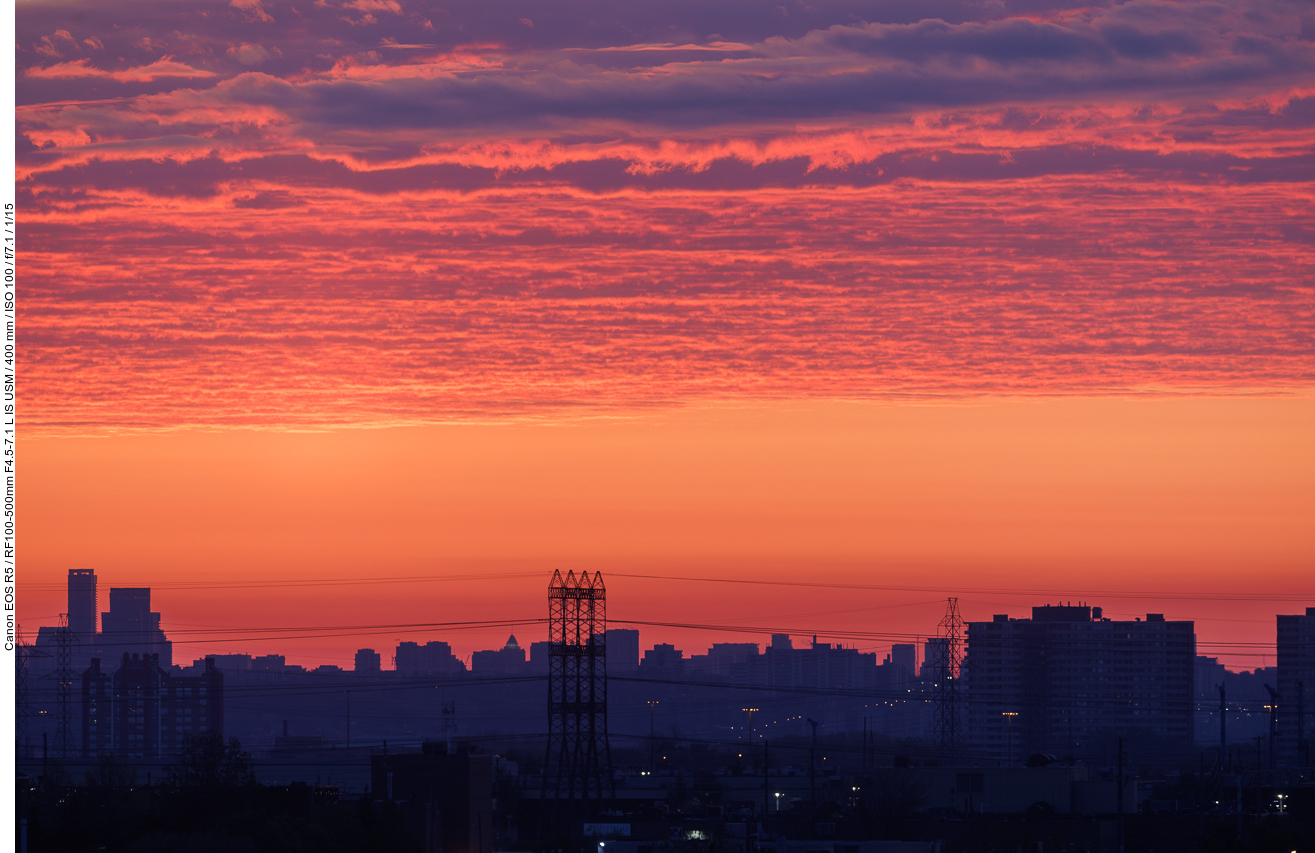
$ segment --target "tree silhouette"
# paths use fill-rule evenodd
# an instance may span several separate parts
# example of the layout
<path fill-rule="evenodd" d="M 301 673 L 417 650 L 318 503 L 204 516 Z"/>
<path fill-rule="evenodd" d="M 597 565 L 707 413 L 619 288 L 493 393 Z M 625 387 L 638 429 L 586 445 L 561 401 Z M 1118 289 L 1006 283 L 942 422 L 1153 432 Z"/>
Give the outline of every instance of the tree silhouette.
<path fill-rule="evenodd" d="M 255 785 L 254 763 L 250 754 L 242 750 L 240 742 L 235 738 L 230 738 L 226 745 L 219 733 L 209 731 L 196 735 L 185 736 L 179 760 L 169 771 L 170 782 L 179 787 L 206 788 L 228 788 Z"/>

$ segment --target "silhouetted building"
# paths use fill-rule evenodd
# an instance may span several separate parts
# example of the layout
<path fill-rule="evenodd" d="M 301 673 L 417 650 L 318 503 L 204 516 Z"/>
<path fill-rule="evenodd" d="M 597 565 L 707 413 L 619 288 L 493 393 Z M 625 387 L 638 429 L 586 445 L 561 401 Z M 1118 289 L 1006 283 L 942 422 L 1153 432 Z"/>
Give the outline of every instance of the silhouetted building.
<path fill-rule="evenodd" d="M 1226 667 L 1216 658 L 1197 655 L 1195 659 L 1193 671 L 1194 694 L 1198 700 L 1218 700 L 1218 687 L 1225 682 Z"/>
<path fill-rule="evenodd" d="M 444 744 L 426 741 L 421 753 L 372 755 L 371 760 L 371 789 L 375 797 L 396 802 L 403 822 L 424 853 L 493 853 L 493 757 L 489 755 L 447 754 Z"/>
<path fill-rule="evenodd" d="M 253 659 L 249 654 L 238 653 L 236 654 L 220 654 L 208 655 L 194 662 L 192 667 L 204 669 L 207 661 L 213 661 L 214 665 L 222 671 L 231 674 L 238 672 L 251 671 Z"/>
<path fill-rule="evenodd" d="M 999 614 L 990 622 L 970 622 L 963 680 L 968 697 L 967 737 L 971 747 L 994 758 L 1024 759 L 1037 752 L 1058 755 L 1109 755 L 1109 744 L 1119 736 L 1135 738 L 1141 757 L 1168 757 L 1191 746 L 1193 730 L 1193 672 L 1195 640 L 1192 621 L 1166 622 L 1162 614 L 1150 614 L 1145 621 L 1111 621 L 1100 617 L 1100 609 L 1083 606 L 1033 607 L 1031 619 L 1013 619 Z"/>
<path fill-rule="evenodd" d="M 876 653 L 861 653 L 852 648 L 817 642 L 815 637 L 808 648 L 795 649 L 788 635 L 772 635 L 772 639 L 764 653 L 759 684 L 777 688 L 794 688 L 803 687 L 840 690 L 871 690 L 876 687 L 877 674 Z"/>
<path fill-rule="evenodd" d="M 610 674 L 633 672 L 638 669 L 640 660 L 639 630 L 634 629 L 609 629 L 605 632 L 607 669 Z"/>
<path fill-rule="evenodd" d="M 472 654 L 472 672 L 481 675 L 519 675 L 524 672 L 526 664 L 525 651 L 521 648 L 514 635 L 511 635 L 502 649 L 477 651 Z"/>
<path fill-rule="evenodd" d="M 67 586 L 67 604 L 68 626 L 79 643 L 89 645 L 94 641 L 98 622 L 97 579 L 93 569 L 73 569 L 69 571 Z"/>
<path fill-rule="evenodd" d="M 405 641 L 397 645 L 394 661 L 396 671 L 401 674 L 414 675 L 433 675 L 448 676 L 461 674 L 466 672 L 465 664 L 453 654 L 449 643 L 438 641 L 431 641 L 422 646 L 415 642 Z"/>
<path fill-rule="evenodd" d="M 1307 607 L 1304 615 L 1277 615 L 1277 689 L 1280 697 L 1278 718 L 1280 739 L 1279 754 L 1301 767 L 1311 766 L 1309 743 L 1315 727 L 1312 722 L 1312 701 L 1315 697 L 1315 607 Z"/>
<path fill-rule="evenodd" d="M 714 643 L 706 655 L 692 655 L 685 661 L 685 674 L 693 680 L 714 680 L 727 683 L 744 684 L 756 683 L 759 660 L 759 649 L 756 643 Z"/>
<path fill-rule="evenodd" d="M 891 652 L 877 669 L 876 684 L 877 690 L 885 694 L 883 698 L 873 703 L 873 721 L 875 729 L 893 737 L 910 738 L 930 735 L 932 723 L 931 709 L 926 699 L 923 682 L 918 679 L 918 648 L 916 644 L 892 644 Z"/>
<path fill-rule="evenodd" d="M 82 675 L 82 714 L 83 756 L 90 757 L 105 754 L 128 758 L 159 758 L 177 754 L 185 737 L 208 731 L 223 733 L 223 677 L 211 658 L 207 658 L 205 672 L 198 677 L 174 676 L 162 668 L 156 655 L 143 656 L 124 653 L 120 668 L 111 675 L 102 671 L 100 658 L 92 658 L 90 667 Z"/>
<path fill-rule="evenodd" d="M 207 660 L 213 660 L 216 667 L 221 671 L 230 675 L 249 672 L 290 672 L 301 673 L 305 670 L 299 666 L 286 664 L 285 656 L 272 654 L 257 656 L 239 653 L 237 654 L 220 654 L 210 655 L 194 660 L 190 666 L 183 668 L 183 673 L 197 675 L 204 673 Z"/>
<path fill-rule="evenodd" d="M 295 665 L 288 665 L 284 655 L 269 654 L 261 656 L 253 656 L 251 660 L 251 671 L 264 672 L 302 671 L 302 667 Z"/>
<path fill-rule="evenodd" d="M 530 644 L 528 667 L 530 671 L 536 674 L 547 674 L 549 670 L 549 659 L 552 644 L 548 641 L 539 641 Z"/>
<path fill-rule="evenodd" d="M 381 655 L 372 649 L 357 649 L 354 660 L 354 671 L 358 673 L 365 673 L 372 674 L 381 672 Z"/>
<path fill-rule="evenodd" d="M 924 641 L 921 665 L 918 671 L 919 678 L 928 682 L 934 682 L 938 680 L 938 668 L 943 666 L 944 650 L 945 646 L 943 638 L 930 638 Z"/>
<path fill-rule="evenodd" d="M 671 676 L 683 672 L 684 660 L 683 652 L 670 644 L 656 644 L 652 649 L 645 651 L 644 656 L 640 664 L 641 671 L 647 674 Z"/>
<path fill-rule="evenodd" d="M 863 653 L 854 648 L 836 644 L 818 643 L 815 638 L 810 648 L 795 651 L 802 659 L 802 665 L 797 670 L 804 676 L 798 686 L 815 687 L 820 689 L 854 691 L 870 691 L 876 688 L 876 653 Z"/>
<path fill-rule="evenodd" d="M 891 652 L 885 662 L 888 663 L 907 674 L 905 680 L 912 680 L 917 672 L 917 648 L 914 643 L 906 644 L 893 644 Z"/>
<path fill-rule="evenodd" d="M 288 721 L 283 719 L 282 726 L 282 736 L 276 736 L 274 751 L 278 753 L 291 753 L 309 751 L 318 751 L 324 747 L 323 738 L 318 735 L 290 735 Z"/>
<path fill-rule="evenodd" d="M 161 629 L 160 613 L 150 611 L 150 588 L 110 588 L 110 609 L 101 615 L 101 634 L 98 638 L 97 651 L 103 659 L 116 659 L 122 654 L 156 655 L 166 669 L 172 665 L 172 646 Z"/>

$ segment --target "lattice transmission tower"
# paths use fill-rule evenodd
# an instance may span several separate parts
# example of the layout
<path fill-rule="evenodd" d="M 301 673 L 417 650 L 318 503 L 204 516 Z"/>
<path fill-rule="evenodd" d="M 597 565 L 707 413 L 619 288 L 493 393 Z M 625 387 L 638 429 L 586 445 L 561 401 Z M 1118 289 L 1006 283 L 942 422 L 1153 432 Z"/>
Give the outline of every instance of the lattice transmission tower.
<path fill-rule="evenodd" d="M 963 634 L 964 624 L 958 608 L 957 598 L 948 598 L 946 614 L 940 623 L 936 647 L 935 675 L 934 726 L 936 738 L 945 757 L 951 759 L 956 758 L 963 745 L 962 697 L 960 680 L 963 658 Z"/>
<path fill-rule="evenodd" d="M 20 625 L 15 625 L 16 642 L 15 654 L 16 700 L 15 727 L 16 755 L 21 758 L 30 758 L 30 745 L 29 722 L 30 710 L 28 688 L 29 647 L 25 644 Z"/>
<path fill-rule="evenodd" d="M 72 662 L 73 638 L 72 631 L 68 624 L 68 615 L 64 613 L 59 616 L 59 625 L 56 631 L 56 668 L 54 674 L 57 685 L 57 709 L 54 751 L 57 756 L 67 759 L 72 757 L 75 749 L 72 731 L 72 698 L 73 676 Z"/>
<path fill-rule="evenodd" d="M 543 778 L 543 798 L 552 797 L 560 808 L 566 800 L 585 805 L 615 798 L 607 723 L 606 633 L 606 592 L 601 573 L 570 572 L 564 577 L 555 570 L 549 585 L 549 734 Z"/>

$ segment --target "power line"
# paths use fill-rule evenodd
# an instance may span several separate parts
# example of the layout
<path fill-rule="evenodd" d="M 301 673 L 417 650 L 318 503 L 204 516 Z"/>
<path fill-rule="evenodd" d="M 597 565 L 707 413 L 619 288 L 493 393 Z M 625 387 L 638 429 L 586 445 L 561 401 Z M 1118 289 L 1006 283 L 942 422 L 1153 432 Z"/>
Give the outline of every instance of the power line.
<path fill-rule="evenodd" d="M 792 581 L 704 576 L 687 576 L 610 572 L 611 577 L 647 580 L 774 586 L 805 588 L 894 592 L 955 593 L 1000 596 L 1009 595 L 1035 598 L 1070 597 L 1127 599 L 1132 600 L 1294 602 L 1315 599 L 1315 591 L 1284 593 L 1227 592 L 1186 594 L 1162 591 L 1073 588 L 952 587 L 946 586 L 842 583 L 811 581 Z M 138 581 L 124 586 L 137 585 L 177 591 L 230 589 L 322 587 L 391 584 L 484 581 L 539 577 L 544 576 L 542 571 L 484 573 L 320 578 L 255 579 L 231 582 L 199 581 Z M 63 591 L 65 585 L 55 582 L 24 583 L 24 590 Z"/>
<path fill-rule="evenodd" d="M 611 572 L 611 576 L 639 579 L 831 589 L 914 592 L 957 593 L 1027 596 L 1033 598 L 1062 598 L 1080 595 L 1086 598 L 1234 601 L 1304 601 L 1315 599 L 1315 592 L 1268 594 L 1238 592 L 1181 594 L 1168 592 L 1099 590 L 1085 589 L 1030 589 L 993 587 L 989 588 L 835 583 L 706 577 L 673 576 Z"/>

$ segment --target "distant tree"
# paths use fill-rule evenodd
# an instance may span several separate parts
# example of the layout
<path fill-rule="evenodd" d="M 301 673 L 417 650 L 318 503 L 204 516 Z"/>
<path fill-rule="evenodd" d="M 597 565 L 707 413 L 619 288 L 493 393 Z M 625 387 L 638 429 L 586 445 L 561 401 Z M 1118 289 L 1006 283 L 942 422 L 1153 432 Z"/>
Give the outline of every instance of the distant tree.
<path fill-rule="evenodd" d="M 721 787 L 717 778 L 713 772 L 701 770 L 694 773 L 691 793 L 693 797 L 693 808 L 699 813 L 703 813 L 709 805 L 715 805 L 719 803 L 721 798 Z"/>
<path fill-rule="evenodd" d="M 246 786 L 255 784 L 254 763 L 250 754 L 242 750 L 240 742 L 235 738 L 230 738 L 226 745 L 218 733 L 209 731 L 193 736 L 185 736 L 179 760 L 169 771 L 170 781 L 178 787 L 190 787 L 213 788 Z"/>
<path fill-rule="evenodd" d="M 927 798 L 922 780 L 915 770 L 899 768 L 878 769 L 863 788 L 859 800 L 859 812 L 868 833 L 875 839 L 896 839 L 902 836 L 905 822 L 926 806 Z"/>
<path fill-rule="evenodd" d="M 111 754 L 105 753 L 100 755 L 96 769 L 87 771 L 86 776 L 86 782 L 88 786 L 119 787 L 130 787 L 137 784 L 137 770 L 133 767 L 120 762 Z"/>

